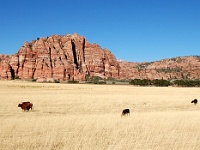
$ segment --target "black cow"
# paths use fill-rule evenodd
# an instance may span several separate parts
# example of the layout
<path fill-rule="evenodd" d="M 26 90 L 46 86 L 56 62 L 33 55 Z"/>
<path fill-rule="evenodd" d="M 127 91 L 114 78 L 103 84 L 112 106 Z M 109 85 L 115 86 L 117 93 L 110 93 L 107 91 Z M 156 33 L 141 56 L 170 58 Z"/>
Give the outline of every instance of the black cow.
<path fill-rule="evenodd" d="M 22 104 L 18 104 L 18 107 L 22 107 L 20 108 L 25 111 L 29 111 L 30 108 L 32 111 L 33 105 L 33 104 L 29 102 L 23 102 Z"/>
<path fill-rule="evenodd" d="M 130 110 L 129 109 L 125 109 L 122 111 L 122 115 L 120 116 L 130 115 Z"/>
<path fill-rule="evenodd" d="M 195 104 L 195 105 L 199 102 L 197 101 L 199 100 L 195 99 L 190 102 Z"/>

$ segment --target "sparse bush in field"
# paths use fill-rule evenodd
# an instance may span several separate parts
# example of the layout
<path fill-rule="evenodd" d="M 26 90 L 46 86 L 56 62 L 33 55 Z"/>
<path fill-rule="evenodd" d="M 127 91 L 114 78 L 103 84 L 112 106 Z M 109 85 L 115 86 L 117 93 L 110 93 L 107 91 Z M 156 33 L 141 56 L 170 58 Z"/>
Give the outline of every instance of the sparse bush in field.
<path fill-rule="evenodd" d="M 59 79 L 57 80 L 53 81 L 56 83 L 60 83 L 60 80 Z"/>
<path fill-rule="evenodd" d="M 32 82 L 36 82 L 36 78 L 35 80 L 33 76 L 31 80 Z"/>
<path fill-rule="evenodd" d="M 93 76 L 89 77 L 90 76 L 86 77 L 87 83 L 100 84 L 106 84 L 106 83 L 103 78 L 102 78 L 98 76 Z"/>
<path fill-rule="evenodd" d="M 183 87 L 200 87 L 200 80 L 177 80 L 170 82 L 169 80 L 159 79 L 152 80 L 142 79 L 136 79 L 132 80 L 128 83 L 132 85 L 147 86 L 151 85 L 154 86 L 169 86 L 171 85 Z"/>
<path fill-rule="evenodd" d="M 36 82 L 36 79 L 33 79 L 30 81 L 35 82 Z"/>
<path fill-rule="evenodd" d="M 20 79 L 20 77 L 19 76 L 15 76 L 14 79 Z"/>
<path fill-rule="evenodd" d="M 94 84 L 106 84 L 106 82 L 104 81 L 100 81 L 97 83 Z"/>
<path fill-rule="evenodd" d="M 152 82 L 152 85 L 164 87 L 165 86 L 169 86 L 170 85 L 170 81 L 166 80 L 162 80 L 164 79 L 160 80 L 156 79 L 150 82 Z"/>
<path fill-rule="evenodd" d="M 170 81 L 161 79 L 150 80 L 146 79 L 133 79 L 135 80 L 131 80 L 129 83 L 129 84 L 143 86 L 151 86 L 149 85 L 158 86 L 169 86 L 170 85 Z"/>
<path fill-rule="evenodd" d="M 110 77 L 109 77 L 105 80 L 110 81 L 115 81 L 117 79 Z"/>
<path fill-rule="evenodd" d="M 72 84 L 76 84 L 80 82 L 79 81 L 73 80 L 69 80 L 68 83 Z"/>
<path fill-rule="evenodd" d="M 129 83 L 129 84 L 142 86 L 146 86 L 151 85 L 151 81 L 146 79 L 133 79 L 135 80 L 131 80 Z"/>
<path fill-rule="evenodd" d="M 105 80 L 107 82 L 105 83 L 114 84 L 122 84 L 120 85 L 125 84 L 129 84 L 129 80 L 122 79 L 122 80 L 117 79 L 110 77 Z"/>
<path fill-rule="evenodd" d="M 175 85 L 183 87 L 200 87 L 200 80 L 176 80 L 172 83 Z"/>

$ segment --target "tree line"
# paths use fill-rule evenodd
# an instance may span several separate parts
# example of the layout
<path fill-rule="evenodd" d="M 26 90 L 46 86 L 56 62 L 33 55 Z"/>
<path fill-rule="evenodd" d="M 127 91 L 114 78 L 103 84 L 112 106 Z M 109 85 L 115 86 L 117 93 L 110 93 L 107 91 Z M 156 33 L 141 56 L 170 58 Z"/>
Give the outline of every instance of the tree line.
<path fill-rule="evenodd" d="M 200 87 L 200 80 L 188 80 L 190 79 L 173 80 L 155 79 L 154 80 L 144 79 L 139 79 L 125 80 L 117 80 L 113 78 L 104 79 L 100 77 L 96 76 L 91 76 L 93 77 L 89 77 L 86 79 L 86 83 L 97 84 L 106 84 L 110 83 L 115 84 L 119 84 L 119 82 L 123 84 L 123 82 L 131 85 L 142 86 L 152 86 L 165 87 L 170 86 L 187 87 Z"/>
<path fill-rule="evenodd" d="M 158 86 L 162 87 L 171 86 L 188 87 L 200 87 L 200 80 L 176 80 L 172 81 L 161 79 L 147 80 L 149 79 L 133 79 L 135 80 L 130 80 L 129 84 L 133 85 L 144 86 Z"/>

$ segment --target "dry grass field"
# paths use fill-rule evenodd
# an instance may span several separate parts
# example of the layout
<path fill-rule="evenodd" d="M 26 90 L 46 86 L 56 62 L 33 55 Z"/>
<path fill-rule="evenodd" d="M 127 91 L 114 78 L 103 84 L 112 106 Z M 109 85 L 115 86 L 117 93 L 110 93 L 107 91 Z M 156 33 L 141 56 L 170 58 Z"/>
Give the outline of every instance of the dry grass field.
<path fill-rule="evenodd" d="M 200 88 L 152 87 L 136 87 L 128 85 L 96 85 L 74 84 L 38 83 L 17 81 L 0 81 L 0 150 L 123 150 L 200 150 L 200 105 L 191 104 L 191 100 L 195 98 L 200 99 Z M 23 112 L 17 105 L 23 101 L 29 101 L 33 103 L 34 107 L 33 111 Z M 121 113 L 124 108 L 129 108 L 131 112 L 130 116 L 121 117 Z"/>

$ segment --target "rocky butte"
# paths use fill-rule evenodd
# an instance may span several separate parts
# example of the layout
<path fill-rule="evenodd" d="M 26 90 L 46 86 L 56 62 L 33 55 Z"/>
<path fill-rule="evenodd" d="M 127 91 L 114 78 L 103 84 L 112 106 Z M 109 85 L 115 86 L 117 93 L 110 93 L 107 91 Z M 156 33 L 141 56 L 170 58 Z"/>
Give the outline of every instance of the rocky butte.
<path fill-rule="evenodd" d="M 53 35 L 49 37 L 43 38 L 39 38 L 30 42 L 25 42 L 24 44 L 16 54 L 10 55 L 6 55 L 0 54 L 0 79 L 10 80 L 18 78 L 25 80 L 35 80 L 39 82 L 49 81 L 52 82 L 59 80 L 60 81 L 68 81 L 70 80 L 85 81 L 87 77 L 96 76 L 103 78 L 126 79 L 165 79 L 169 80 L 176 79 L 199 79 L 200 73 L 200 56 L 193 56 L 181 57 L 166 59 L 160 61 L 139 63 L 122 61 L 118 61 L 115 56 L 111 51 L 107 49 L 103 49 L 97 44 L 92 44 L 87 41 L 85 37 L 77 34 L 67 35 L 63 36 L 57 35 Z"/>
<path fill-rule="evenodd" d="M 70 80 L 85 80 L 87 76 L 99 76 L 103 78 L 108 77 L 119 78 L 119 64 L 116 59 L 114 55 L 107 49 L 102 49 L 99 45 L 95 44 L 90 44 L 84 37 L 77 34 L 63 36 L 55 35 L 49 37 L 43 38 L 39 38 L 38 40 L 34 40 L 30 43 L 26 41 L 24 44 L 18 52 L 18 53 L 10 56 L 2 55 L 0 57 L 0 79 L 11 79 L 18 78 L 26 80 L 33 79 L 40 81 L 52 81 L 59 80 L 63 81 Z"/>

